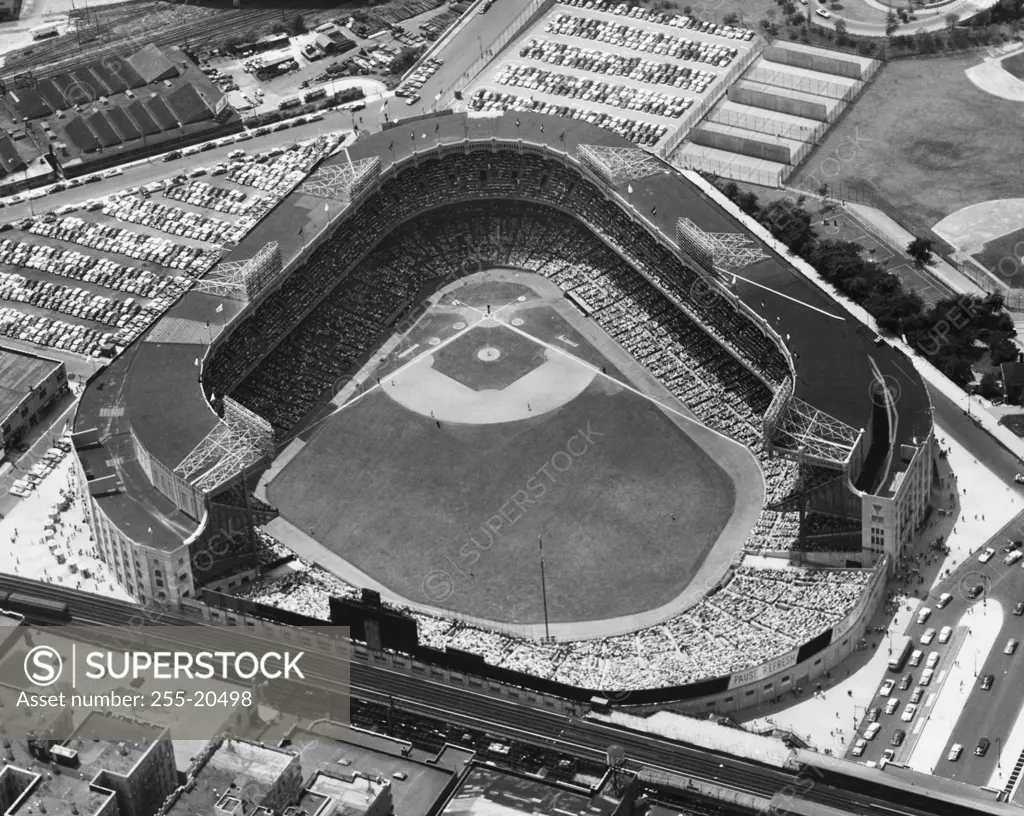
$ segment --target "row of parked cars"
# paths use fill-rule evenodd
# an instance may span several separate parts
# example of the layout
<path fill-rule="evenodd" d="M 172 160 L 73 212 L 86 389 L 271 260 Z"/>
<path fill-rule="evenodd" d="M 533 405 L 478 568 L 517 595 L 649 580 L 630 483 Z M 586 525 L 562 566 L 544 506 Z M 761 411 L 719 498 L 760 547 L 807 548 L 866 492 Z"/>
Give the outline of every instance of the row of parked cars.
<path fill-rule="evenodd" d="M 641 122 L 628 117 L 619 117 L 593 110 L 529 99 L 510 93 L 480 88 L 475 93 L 469 104 L 470 108 L 477 111 L 527 111 L 561 116 L 565 118 L 577 119 L 602 127 L 618 134 L 639 146 L 652 146 L 662 139 L 668 129 L 665 125 Z"/>
<path fill-rule="evenodd" d="M 443 60 L 438 58 L 431 57 L 426 59 L 404 80 L 396 91 L 396 95 L 401 96 L 408 96 L 421 88 L 440 68 L 443 64 Z"/>
<path fill-rule="evenodd" d="M 551 34 L 585 39 L 619 47 L 668 57 L 680 60 L 697 62 L 720 67 L 728 66 L 739 53 L 735 47 L 693 41 L 684 37 L 572 14 L 559 14 L 545 26 L 545 31 Z"/>
<path fill-rule="evenodd" d="M 48 476 L 71 450 L 72 446 L 71 439 L 65 436 L 57 440 L 52 447 L 47 450 L 40 461 L 34 465 L 29 471 L 24 473 L 14 482 L 10 491 L 14 495 L 20 497 L 28 497 L 39 483 Z"/>
<path fill-rule="evenodd" d="M 150 271 L 120 264 L 109 259 L 84 254 L 74 250 L 44 245 L 23 243 L 12 239 L 0 240 L 0 263 L 41 271 L 74 280 L 90 283 L 150 299 L 164 296 L 173 299 L 187 286 L 187 278 L 163 276 Z"/>
<path fill-rule="evenodd" d="M 49 282 L 26 278 L 16 273 L 0 272 L 0 299 L 28 304 L 38 308 L 70 315 L 86 320 L 120 328 L 127 324 L 144 308 L 132 298 L 121 300 L 92 293 L 80 287 L 73 288 Z"/>
<path fill-rule="evenodd" d="M 564 5 L 590 10 L 594 10 L 628 18 L 689 30 L 698 31 L 704 34 L 736 40 L 751 41 L 754 35 L 753 31 L 696 19 L 688 16 L 654 11 L 622 3 L 605 2 L 601 0 L 560 0 Z"/>
<path fill-rule="evenodd" d="M 506 65 L 496 77 L 496 82 L 501 85 L 508 85 L 533 91 L 631 110 L 652 115 L 679 118 L 692 104 L 692 100 L 668 95 L 657 91 L 637 88 L 619 83 L 615 84 L 607 82 L 556 73 L 531 66 L 517 65 Z"/>
<path fill-rule="evenodd" d="M 111 345 L 115 342 L 115 334 L 111 332 L 103 332 L 86 327 L 80 324 L 74 325 L 60 319 L 46 316 L 31 315 L 11 307 L 0 307 L 0 335 L 47 347 L 77 352 L 86 356 L 99 357 L 106 346 Z"/>
<path fill-rule="evenodd" d="M 520 52 L 520 57 L 537 60 L 550 64 L 624 78 L 651 84 L 664 84 L 695 93 L 703 93 L 715 78 L 716 73 L 670 62 L 642 58 L 637 56 L 627 57 L 598 49 L 584 48 L 534 37 Z"/>
<path fill-rule="evenodd" d="M 122 194 L 110 197 L 103 208 L 103 213 L 116 219 L 149 227 L 177 236 L 208 243 L 223 244 L 237 243 L 245 235 L 245 228 L 224 220 L 210 217 L 195 212 L 140 199 L 135 196 Z"/>
<path fill-rule="evenodd" d="M 192 277 L 199 277 L 210 269 L 220 258 L 220 252 L 214 249 L 195 247 L 178 244 L 168 239 L 134 232 L 114 226 L 88 221 L 76 216 L 67 216 L 48 223 L 38 221 L 29 228 L 29 233 L 47 238 L 81 245 L 103 252 L 115 253 L 168 268 L 181 270 Z"/>

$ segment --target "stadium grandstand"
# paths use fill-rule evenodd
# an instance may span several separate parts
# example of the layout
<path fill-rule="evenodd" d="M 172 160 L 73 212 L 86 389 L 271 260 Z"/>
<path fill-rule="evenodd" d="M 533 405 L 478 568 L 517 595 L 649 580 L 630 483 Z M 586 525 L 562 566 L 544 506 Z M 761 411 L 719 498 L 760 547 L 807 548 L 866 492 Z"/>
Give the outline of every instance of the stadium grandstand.
<path fill-rule="evenodd" d="M 17 182 L 13 175 L 42 162 L 57 176 L 76 176 L 103 166 L 121 163 L 139 151 L 163 150 L 239 130 L 241 121 L 224 96 L 180 48 L 148 45 L 124 59 L 109 57 L 74 70 L 37 80 L 26 73 L 6 89 L 0 99 L 0 187 Z"/>
<path fill-rule="evenodd" d="M 699 709 L 737 709 L 770 699 L 825 671 L 851 652 L 883 595 L 884 578 L 928 513 L 936 454 L 928 392 L 907 359 L 849 316 L 822 288 L 699 176 L 677 170 L 603 128 L 553 117 L 520 113 L 495 116 L 447 115 L 398 126 L 366 138 L 323 162 L 145 335 L 88 384 L 73 425 L 79 477 L 101 554 L 120 583 L 139 601 L 193 606 L 197 598 L 244 594 L 251 609 L 350 624 L 371 647 L 466 657 L 474 671 L 498 671 L 511 684 L 528 675 L 556 690 L 648 690 L 652 703 L 680 698 Z M 294 558 L 297 569 L 285 578 L 262 576 L 265 565 L 289 560 L 262 528 L 277 512 L 251 492 L 287 439 L 322 408 L 337 383 L 382 345 L 413 298 L 482 268 L 478 246 L 497 232 L 505 237 L 486 264 L 531 271 L 586 305 L 588 317 L 708 427 L 742 444 L 755 456 L 765 477 L 766 500 L 740 554 L 721 581 L 696 604 L 648 629 L 595 639 L 549 642 L 446 617 L 442 610 L 391 596 L 384 606 L 319 567 Z M 404 632 L 400 644 L 381 639 L 381 614 Z"/>

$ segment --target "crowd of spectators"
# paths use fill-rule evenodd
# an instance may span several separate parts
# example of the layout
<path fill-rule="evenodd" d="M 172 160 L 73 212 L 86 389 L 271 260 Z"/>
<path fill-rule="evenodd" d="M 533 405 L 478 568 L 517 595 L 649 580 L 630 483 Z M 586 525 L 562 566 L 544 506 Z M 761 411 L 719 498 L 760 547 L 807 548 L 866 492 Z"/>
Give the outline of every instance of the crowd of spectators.
<path fill-rule="evenodd" d="M 529 155 L 481 153 L 427 161 L 389 180 L 341 225 L 325 244 L 220 345 L 208 369 L 207 385 L 217 393 L 228 393 L 286 433 L 312 412 L 336 382 L 379 344 L 397 315 L 425 285 L 479 265 L 480 247 L 487 244 L 487 262 L 540 273 L 577 298 L 597 323 L 666 386 L 705 424 L 742 442 L 760 459 L 767 489 L 766 504 L 745 548 L 752 552 L 793 549 L 800 535 L 797 513 L 769 509 L 817 476 L 804 474 L 789 459 L 769 458 L 762 442 L 761 421 L 776 387 L 788 374 L 787 364 L 771 340 L 724 297 L 691 297 L 697 274 L 661 245 L 647 239 L 584 178 L 560 164 Z M 741 566 L 728 584 L 670 622 L 628 636 L 546 645 L 414 611 L 423 645 L 471 649 L 496 664 L 591 688 L 644 687 L 690 682 L 750 667 L 810 639 L 845 617 L 860 596 L 870 573 L 857 570 L 814 570 Z M 301 572 L 250 587 L 249 598 L 326 620 L 329 596 L 355 597 L 357 590 L 316 567 L 305 565 Z"/>
<path fill-rule="evenodd" d="M 198 277 L 206 273 L 221 258 L 217 249 L 186 246 L 167 239 L 146 234 L 132 232 L 118 227 L 85 220 L 76 216 L 68 216 L 51 221 L 38 220 L 28 229 L 31 234 L 55 240 L 81 245 L 104 252 L 115 253 L 168 268 L 179 270 L 191 277 Z"/>
<path fill-rule="evenodd" d="M 627 57 L 597 49 L 583 48 L 534 37 L 520 52 L 520 56 L 551 64 L 654 84 L 664 84 L 695 93 L 703 93 L 717 75 L 711 72 L 673 63 L 645 59 L 638 57 Z"/>
<path fill-rule="evenodd" d="M 644 27 L 633 27 L 592 17 L 561 13 L 546 25 L 545 30 L 549 34 L 580 38 L 686 61 L 694 61 L 716 66 L 728 66 L 736 57 L 739 51 L 735 47 L 692 40 Z"/>
<path fill-rule="evenodd" d="M 692 105 L 692 100 L 651 90 L 643 89 L 620 83 L 611 83 L 590 78 L 552 72 L 532 66 L 516 65 L 505 65 L 495 78 L 496 83 L 552 95 L 565 96 L 605 105 L 633 110 L 655 116 L 678 118 Z"/>
<path fill-rule="evenodd" d="M 542 114 L 558 115 L 564 118 L 580 120 L 602 127 L 624 137 L 633 143 L 642 146 L 654 146 L 667 132 L 667 126 L 659 124 L 643 122 L 627 117 L 619 117 L 587 108 L 579 108 L 568 105 L 560 105 L 504 92 L 478 88 L 474 93 L 469 103 L 470 108 L 476 111 L 521 111 Z"/>
<path fill-rule="evenodd" d="M 811 640 L 846 617 L 862 597 L 873 574 L 868 570 L 810 569 L 786 566 L 772 567 L 740 565 L 728 583 L 686 611 L 662 623 L 627 635 L 546 644 L 511 633 L 483 629 L 458 619 L 431 615 L 401 606 L 392 607 L 416 619 L 420 645 L 440 650 L 451 648 L 477 653 L 493 665 L 588 689 L 631 690 L 683 685 L 742 671 L 779 656 Z M 252 601 L 329 622 L 329 598 L 359 599 L 360 591 L 319 567 L 295 558 L 285 572 L 251 584 L 237 594 Z"/>

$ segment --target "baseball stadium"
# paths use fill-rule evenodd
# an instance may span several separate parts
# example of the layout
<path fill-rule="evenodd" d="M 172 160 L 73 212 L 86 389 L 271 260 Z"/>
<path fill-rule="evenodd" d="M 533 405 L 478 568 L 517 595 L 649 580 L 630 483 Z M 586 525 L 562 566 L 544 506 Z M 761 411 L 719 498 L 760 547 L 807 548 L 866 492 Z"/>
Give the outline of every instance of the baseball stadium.
<path fill-rule="evenodd" d="M 117 580 L 141 604 L 171 605 L 205 619 L 349 625 L 364 654 L 403 654 L 455 676 L 489 677 L 493 688 L 527 688 L 572 698 L 629 692 L 631 704 L 677 704 L 695 710 L 734 710 L 771 699 L 830 669 L 852 651 L 882 596 L 886 573 L 929 513 L 936 454 L 929 397 L 909 359 L 847 313 L 816 275 L 696 173 L 679 170 L 604 128 L 547 115 L 443 113 L 398 123 L 334 151 L 311 167 L 217 264 L 87 386 L 73 426 L 78 471 L 98 548 Z"/>

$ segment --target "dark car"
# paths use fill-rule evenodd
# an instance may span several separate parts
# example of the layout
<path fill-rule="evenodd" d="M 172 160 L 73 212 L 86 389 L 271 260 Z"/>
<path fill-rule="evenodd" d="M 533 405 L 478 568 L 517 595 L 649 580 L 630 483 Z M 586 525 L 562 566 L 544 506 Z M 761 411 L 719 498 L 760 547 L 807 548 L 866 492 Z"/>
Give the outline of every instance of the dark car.
<path fill-rule="evenodd" d="M 991 744 L 989 738 L 984 737 L 979 740 L 979 742 L 975 750 L 975 755 L 981 757 L 985 756 L 990 745 Z"/>
<path fill-rule="evenodd" d="M 980 583 L 970 588 L 970 589 L 967 593 L 967 597 L 972 600 L 980 596 L 984 589 L 984 588 Z"/>
<path fill-rule="evenodd" d="M 881 713 L 881 709 L 878 705 L 868 710 L 866 717 L 868 722 L 872 723 L 877 722 L 879 718 Z"/>
<path fill-rule="evenodd" d="M 900 682 L 899 687 L 901 690 L 905 690 L 909 688 L 914 682 L 913 675 L 909 673 L 904 675 Z"/>
<path fill-rule="evenodd" d="M 990 673 L 985 675 L 982 679 L 981 686 L 981 690 L 989 690 L 992 688 L 994 681 L 994 675 Z"/>
<path fill-rule="evenodd" d="M 906 733 L 904 729 L 899 729 L 895 731 L 891 740 L 891 746 L 897 747 L 901 745 L 905 739 Z"/>

